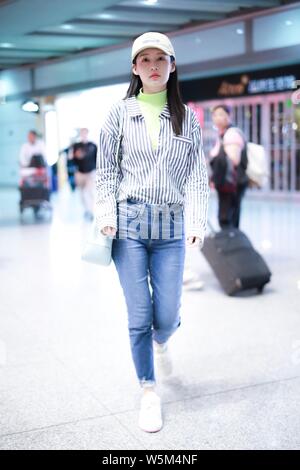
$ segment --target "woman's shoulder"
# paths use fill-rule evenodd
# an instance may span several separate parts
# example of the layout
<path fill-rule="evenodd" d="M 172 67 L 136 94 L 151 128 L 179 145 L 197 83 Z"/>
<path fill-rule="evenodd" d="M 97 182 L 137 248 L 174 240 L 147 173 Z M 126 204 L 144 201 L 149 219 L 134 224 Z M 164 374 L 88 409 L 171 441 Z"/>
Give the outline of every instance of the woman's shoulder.
<path fill-rule="evenodd" d="M 195 114 L 193 110 L 188 105 L 184 104 L 185 113 L 186 117 L 192 117 L 193 115 L 194 114 Z"/>
<path fill-rule="evenodd" d="M 126 100 L 122 99 L 120 99 L 112 104 L 110 109 L 109 111 L 109 115 L 119 115 L 122 109 L 124 109 Z"/>
<path fill-rule="evenodd" d="M 196 130 L 201 128 L 199 120 L 195 112 L 192 108 L 185 104 L 184 103 L 185 113 L 185 119 L 189 126 L 190 124 L 192 131 L 192 132 Z"/>
<path fill-rule="evenodd" d="M 107 115 L 102 129 L 114 134 L 118 132 L 120 116 L 122 111 L 122 108 L 123 110 L 125 105 L 123 99 L 119 100 L 112 104 L 109 110 Z"/>

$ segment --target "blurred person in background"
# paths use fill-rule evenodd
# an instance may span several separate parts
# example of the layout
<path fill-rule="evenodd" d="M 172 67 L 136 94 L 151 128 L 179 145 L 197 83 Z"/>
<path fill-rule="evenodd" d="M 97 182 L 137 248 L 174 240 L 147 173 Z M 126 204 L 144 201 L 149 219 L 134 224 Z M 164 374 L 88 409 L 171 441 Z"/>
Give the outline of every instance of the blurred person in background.
<path fill-rule="evenodd" d="M 75 184 L 80 190 L 83 204 L 85 212 L 84 215 L 86 219 L 91 220 L 93 219 L 93 215 L 95 194 L 95 174 L 97 154 L 97 146 L 88 140 L 88 128 L 80 128 L 80 141 L 74 144 L 71 151 L 71 159 L 74 163 L 75 169 Z"/>
<path fill-rule="evenodd" d="M 74 192 L 76 188 L 75 179 L 75 174 L 76 168 L 73 157 L 73 148 L 74 142 L 71 142 L 69 146 L 62 149 L 59 153 L 60 156 L 63 156 L 65 165 L 65 167 L 71 191 Z"/>
<path fill-rule="evenodd" d="M 27 207 L 33 208 L 35 218 L 38 219 L 42 217 L 42 209 L 44 208 L 51 209 L 50 200 L 50 180 L 49 173 L 51 172 L 50 168 L 47 164 L 46 153 L 46 148 L 44 142 L 38 138 L 38 133 L 34 130 L 29 130 L 27 137 L 27 142 L 22 145 L 19 156 L 20 172 L 20 177 L 19 186 L 21 197 L 19 204 L 21 216 Z"/>
<path fill-rule="evenodd" d="M 242 131 L 231 123 L 230 108 L 225 105 L 217 105 L 212 112 L 212 118 L 214 125 L 218 131 L 218 137 L 214 147 L 210 152 L 210 163 L 212 170 L 212 186 L 214 186 L 217 192 L 219 205 L 218 210 L 218 219 L 221 229 L 234 227 L 239 229 L 241 207 L 241 203 L 248 185 L 248 178 L 246 174 L 247 164 L 246 142 Z"/>
<path fill-rule="evenodd" d="M 43 161 L 46 167 L 46 150 L 44 142 L 38 138 L 38 133 L 34 130 L 29 130 L 27 137 L 27 142 L 23 144 L 20 151 L 19 160 L 20 165 L 21 169 L 21 175 L 25 168 L 27 169 L 33 166 L 35 166 L 35 162 L 39 160 L 42 165 Z"/>

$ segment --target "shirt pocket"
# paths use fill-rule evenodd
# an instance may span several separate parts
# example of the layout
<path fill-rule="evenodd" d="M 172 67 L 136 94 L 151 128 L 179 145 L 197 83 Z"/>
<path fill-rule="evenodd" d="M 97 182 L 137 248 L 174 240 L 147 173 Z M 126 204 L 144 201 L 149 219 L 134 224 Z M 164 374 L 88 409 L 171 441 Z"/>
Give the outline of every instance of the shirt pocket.
<path fill-rule="evenodd" d="M 176 172 L 181 171 L 186 168 L 189 154 L 191 150 L 192 144 L 192 139 L 188 137 L 184 136 L 173 136 L 171 145 L 170 156 L 170 161 L 171 169 Z"/>

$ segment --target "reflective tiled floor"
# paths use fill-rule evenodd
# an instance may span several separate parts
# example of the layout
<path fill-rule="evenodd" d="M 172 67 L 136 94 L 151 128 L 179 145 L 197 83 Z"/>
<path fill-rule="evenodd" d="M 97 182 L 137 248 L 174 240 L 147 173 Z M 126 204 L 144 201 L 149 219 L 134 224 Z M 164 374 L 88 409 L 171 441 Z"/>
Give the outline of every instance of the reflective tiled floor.
<path fill-rule="evenodd" d="M 125 305 L 114 267 L 101 268 L 81 262 L 80 253 L 89 225 L 83 219 L 79 195 L 66 191 L 53 197 L 53 220 L 35 222 L 29 209 L 21 225 L 18 214 L 18 192 L 2 190 L 0 197 L 0 449 L 11 449 L 296 449 L 300 449 L 300 251 L 299 244 L 300 222 L 300 202 L 273 201 L 248 197 L 245 201 L 241 226 L 268 262 L 273 273 L 272 281 L 261 297 L 251 293 L 236 298 L 226 297 L 199 250 L 189 248 L 188 261 L 204 282 L 203 290 L 184 291 L 182 302 L 182 325 L 170 342 L 174 365 L 174 375 L 165 382 L 158 377 L 158 389 L 163 401 L 165 426 L 159 434 L 148 435 L 138 429 L 137 422 L 140 393 L 130 356 Z M 211 197 L 210 220 L 216 225 L 215 217 L 216 203 Z"/>

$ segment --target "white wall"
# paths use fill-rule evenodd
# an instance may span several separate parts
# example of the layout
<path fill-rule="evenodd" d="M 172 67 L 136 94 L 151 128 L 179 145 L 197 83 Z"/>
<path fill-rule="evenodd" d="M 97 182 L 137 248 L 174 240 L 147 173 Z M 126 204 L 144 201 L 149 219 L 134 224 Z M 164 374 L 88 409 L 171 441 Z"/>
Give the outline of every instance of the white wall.
<path fill-rule="evenodd" d="M 22 111 L 20 101 L 17 101 L 0 105 L 0 186 L 15 186 L 18 184 L 19 176 L 18 158 L 21 145 L 27 140 L 27 132 L 31 129 L 36 128 L 37 120 L 37 115 L 35 115 Z"/>

